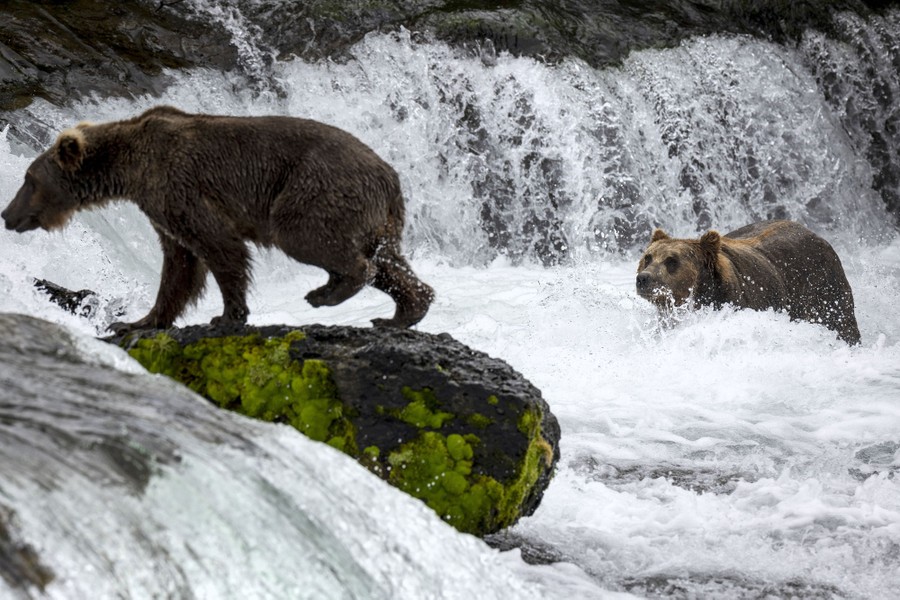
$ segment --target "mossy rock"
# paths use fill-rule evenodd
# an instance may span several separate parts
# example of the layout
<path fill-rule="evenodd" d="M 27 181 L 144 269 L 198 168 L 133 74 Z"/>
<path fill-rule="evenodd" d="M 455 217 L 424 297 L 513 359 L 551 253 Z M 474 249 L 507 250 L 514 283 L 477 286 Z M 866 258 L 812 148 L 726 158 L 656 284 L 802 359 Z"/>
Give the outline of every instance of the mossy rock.
<path fill-rule="evenodd" d="M 268 421 L 288 423 L 312 439 L 324 442 L 350 455 L 392 485 L 420 499 L 458 530 L 482 536 L 502 530 L 536 510 L 558 459 L 559 427 L 539 391 L 506 363 L 466 347 L 445 334 L 436 335 L 406 330 L 313 326 L 294 328 L 279 326 L 222 331 L 203 326 L 144 332 L 108 340 L 121 346 L 150 371 L 170 376 L 223 408 Z"/>

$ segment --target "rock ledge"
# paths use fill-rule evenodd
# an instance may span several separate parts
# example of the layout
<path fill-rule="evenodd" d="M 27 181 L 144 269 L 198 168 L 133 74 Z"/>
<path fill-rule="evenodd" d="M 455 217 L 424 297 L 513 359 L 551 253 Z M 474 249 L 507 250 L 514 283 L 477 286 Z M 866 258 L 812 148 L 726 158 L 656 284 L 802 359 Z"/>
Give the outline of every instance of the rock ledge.
<path fill-rule="evenodd" d="M 435 335 L 415 331 L 310 325 L 301 327 L 271 326 L 225 330 L 200 326 L 134 333 L 106 340 L 123 347 L 150 371 L 170 376 L 220 406 L 258 419 L 288 423 L 314 440 L 324 442 L 348 454 L 389 483 L 423 501 L 458 530 L 483 536 L 507 527 L 536 510 L 559 456 L 559 426 L 537 389 L 507 364 L 464 346 L 446 334 Z"/>

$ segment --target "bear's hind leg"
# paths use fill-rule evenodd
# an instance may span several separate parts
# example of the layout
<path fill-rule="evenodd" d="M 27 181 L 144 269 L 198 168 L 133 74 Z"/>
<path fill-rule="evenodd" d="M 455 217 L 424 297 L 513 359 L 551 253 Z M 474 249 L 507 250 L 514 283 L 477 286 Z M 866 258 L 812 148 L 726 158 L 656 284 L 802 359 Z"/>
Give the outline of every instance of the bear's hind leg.
<path fill-rule="evenodd" d="M 341 269 L 344 272 L 328 269 L 329 279 L 325 285 L 309 292 L 305 298 L 313 307 L 338 305 L 356 294 L 368 283 L 373 279 L 375 268 L 369 261 L 359 256 L 350 267 Z"/>
<path fill-rule="evenodd" d="M 390 295 L 396 304 L 395 316 L 390 319 L 372 319 L 373 325 L 380 327 L 394 327 L 407 328 L 419 322 L 426 314 L 434 297 L 434 290 L 416 277 L 407 261 L 391 246 L 382 246 L 374 258 L 376 272 L 372 285 L 376 288 Z"/>

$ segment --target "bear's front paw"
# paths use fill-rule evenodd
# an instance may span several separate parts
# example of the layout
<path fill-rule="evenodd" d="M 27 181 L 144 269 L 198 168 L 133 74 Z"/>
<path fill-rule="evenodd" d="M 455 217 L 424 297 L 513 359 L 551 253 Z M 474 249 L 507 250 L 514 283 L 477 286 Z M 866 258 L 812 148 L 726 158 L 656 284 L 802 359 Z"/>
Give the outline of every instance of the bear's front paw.
<path fill-rule="evenodd" d="M 118 336 L 124 335 L 136 331 L 144 329 L 155 329 L 157 328 L 145 319 L 144 319 L 131 323 L 121 322 L 115 322 L 107 326 L 107 329 Z"/>
<path fill-rule="evenodd" d="M 228 332 L 237 331 L 243 329 L 246 323 L 246 319 L 234 318 L 223 315 L 215 317 L 210 320 L 210 327 L 218 332 Z"/>
<path fill-rule="evenodd" d="M 107 330 L 118 336 L 126 334 L 134 330 L 134 323 L 116 322 L 107 325 Z"/>

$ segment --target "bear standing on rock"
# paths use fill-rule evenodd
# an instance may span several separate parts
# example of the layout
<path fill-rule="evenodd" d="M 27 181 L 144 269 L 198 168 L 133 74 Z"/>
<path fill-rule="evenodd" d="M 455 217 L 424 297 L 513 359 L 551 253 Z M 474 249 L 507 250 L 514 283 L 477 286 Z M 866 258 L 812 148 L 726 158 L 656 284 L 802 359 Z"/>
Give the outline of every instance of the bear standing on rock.
<path fill-rule="evenodd" d="M 774 309 L 786 311 L 792 319 L 822 324 L 836 332 L 841 339 L 852 345 L 860 343 L 860 335 L 854 313 L 853 295 L 840 261 L 830 244 L 800 224 L 788 221 L 766 221 L 745 226 L 723 236 L 711 230 L 698 240 L 672 238 L 659 229 L 653 233 L 651 242 L 639 264 L 636 285 L 638 294 L 657 305 L 662 312 L 689 302 L 692 307 L 709 306 L 719 308 L 725 304 L 758 310 Z"/>
<path fill-rule="evenodd" d="M 109 327 L 119 334 L 136 329 L 169 327 L 201 293 L 210 270 L 223 294 L 224 313 L 213 320 L 213 325 L 241 325 L 248 319 L 246 296 L 250 278 L 250 256 L 247 242 L 280 249 L 298 261 L 325 269 L 330 276 L 326 284 L 305 296 L 313 307 L 340 304 L 369 284 L 389 294 L 397 305 L 394 318 L 372 320 L 378 326 L 411 327 L 425 316 L 433 297 L 433 290 L 416 277 L 400 251 L 405 209 L 397 173 L 368 147 L 347 132 L 316 121 L 286 117 L 237 117 L 190 114 L 162 105 L 129 120 L 100 124 L 83 123 L 62 132 L 54 145 L 34 160 L 16 197 L 2 213 L 7 229 L 23 232 L 40 227 L 49 230 L 64 226 L 74 212 L 116 199 L 129 198 L 147 215 L 159 236 L 163 252 L 162 276 L 156 302 L 146 317 L 134 323 L 117 323 Z"/>

